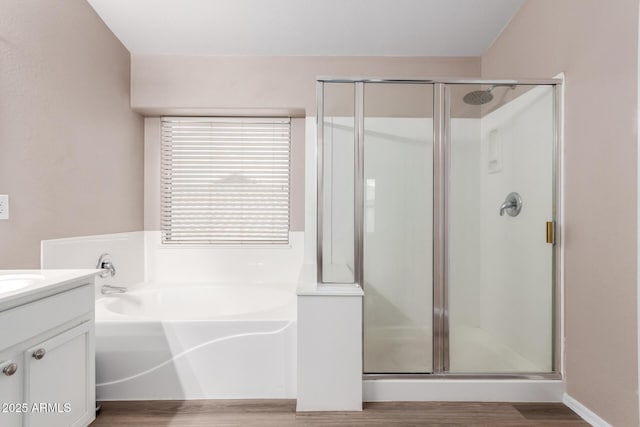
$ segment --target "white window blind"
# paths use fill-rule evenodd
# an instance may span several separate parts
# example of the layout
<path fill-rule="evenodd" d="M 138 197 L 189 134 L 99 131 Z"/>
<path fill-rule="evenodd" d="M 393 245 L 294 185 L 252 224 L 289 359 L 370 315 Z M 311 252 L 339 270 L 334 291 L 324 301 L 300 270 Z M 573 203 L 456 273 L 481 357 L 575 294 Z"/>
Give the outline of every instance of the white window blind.
<path fill-rule="evenodd" d="M 161 223 L 163 243 L 201 244 L 218 243 L 287 244 L 289 234 L 290 118 L 162 117 L 161 181 Z"/>

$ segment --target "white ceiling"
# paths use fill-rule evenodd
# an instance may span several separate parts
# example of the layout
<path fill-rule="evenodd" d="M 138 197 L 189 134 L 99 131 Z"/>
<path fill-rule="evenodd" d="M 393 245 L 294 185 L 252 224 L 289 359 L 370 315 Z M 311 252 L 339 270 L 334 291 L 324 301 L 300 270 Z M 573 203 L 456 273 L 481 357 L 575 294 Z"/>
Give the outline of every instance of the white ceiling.
<path fill-rule="evenodd" d="M 88 0 L 107 25 L 133 54 L 220 55 L 292 55 L 383 56 L 478 56 L 485 52 L 525 0 Z"/>

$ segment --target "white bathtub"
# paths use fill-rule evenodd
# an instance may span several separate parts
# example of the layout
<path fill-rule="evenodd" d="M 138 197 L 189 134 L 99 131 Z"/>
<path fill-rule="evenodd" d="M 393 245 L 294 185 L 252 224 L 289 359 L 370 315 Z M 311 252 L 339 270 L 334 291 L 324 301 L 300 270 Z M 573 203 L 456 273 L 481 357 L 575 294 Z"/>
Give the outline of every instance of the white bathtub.
<path fill-rule="evenodd" d="M 98 400 L 195 399 L 294 398 L 296 394 L 296 300 L 294 292 L 264 285 L 237 284 L 217 285 L 190 285 L 160 286 L 146 284 L 133 287 L 126 293 L 107 296 L 96 301 L 96 376 Z"/>

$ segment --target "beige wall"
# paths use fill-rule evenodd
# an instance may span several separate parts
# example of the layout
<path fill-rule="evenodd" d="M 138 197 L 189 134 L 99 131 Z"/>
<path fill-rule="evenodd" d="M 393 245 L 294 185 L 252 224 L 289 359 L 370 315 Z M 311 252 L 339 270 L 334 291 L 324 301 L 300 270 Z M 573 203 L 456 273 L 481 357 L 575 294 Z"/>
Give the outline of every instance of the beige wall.
<path fill-rule="evenodd" d="M 11 219 L 0 222 L 0 268 L 30 268 L 39 266 L 40 239 L 115 232 L 141 229 L 143 219 L 142 186 L 143 119 L 129 108 L 129 54 L 84 0 L 51 1 L 47 0 L 0 0 L 0 194 L 9 194 Z"/>
<path fill-rule="evenodd" d="M 315 115 L 316 96 L 315 81 L 318 76 L 431 77 L 478 77 L 480 73 L 480 59 L 476 57 L 273 57 L 232 57 L 132 55 L 132 108 L 150 114 L 165 114 L 173 112 L 195 114 L 202 110 L 220 114 L 267 113 L 282 111 L 295 115 Z"/>
<path fill-rule="evenodd" d="M 566 364 L 567 392 L 611 424 L 617 426 L 638 426 L 638 402 L 636 292 L 636 186 L 638 15 L 638 0 L 620 0 L 613 2 L 594 0 L 528 0 L 494 44 L 482 58 L 482 72 L 485 77 L 551 77 L 564 70 L 566 76 L 565 99 L 565 172 Z"/>
<path fill-rule="evenodd" d="M 176 114 L 244 115 L 249 114 L 289 114 L 295 116 L 315 115 L 316 93 L 315 81 L 317 76 L 361 76 L 390 77 L 443 76 L 478 77 L 480 73 L 480 58 L 393 57 L 194 57 L 132 55 L 132 108 L 149 115 Z M 159 230 L 159 148 L 159 120 L 147 120 L 145 168 L 145 230 Z M 304 120 L 293 120 L 292 124 L 291 231 L 304 231 Z M 412 98 L 410 93 L 403 100 Z"/>

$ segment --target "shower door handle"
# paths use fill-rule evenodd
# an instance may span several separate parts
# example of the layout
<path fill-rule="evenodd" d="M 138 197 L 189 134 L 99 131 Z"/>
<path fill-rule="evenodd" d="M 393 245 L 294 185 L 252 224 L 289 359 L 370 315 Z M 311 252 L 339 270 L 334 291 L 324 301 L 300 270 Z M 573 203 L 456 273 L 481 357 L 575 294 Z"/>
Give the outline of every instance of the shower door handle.
<path fill-rule="evenodd" d="M 553 244 L 555 244 L 555 222 L 551 221 L 547 221 L 546 224 L 546 243 Z"/>

